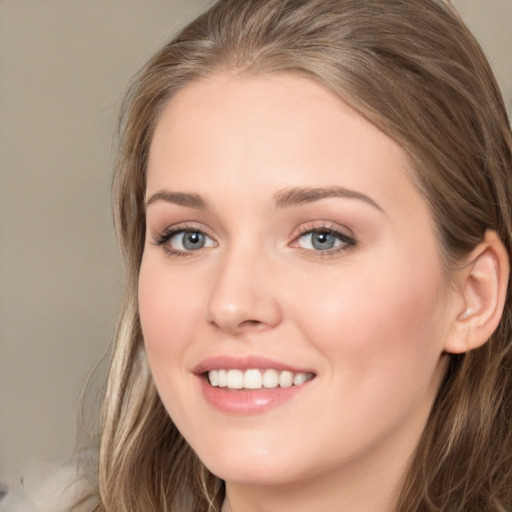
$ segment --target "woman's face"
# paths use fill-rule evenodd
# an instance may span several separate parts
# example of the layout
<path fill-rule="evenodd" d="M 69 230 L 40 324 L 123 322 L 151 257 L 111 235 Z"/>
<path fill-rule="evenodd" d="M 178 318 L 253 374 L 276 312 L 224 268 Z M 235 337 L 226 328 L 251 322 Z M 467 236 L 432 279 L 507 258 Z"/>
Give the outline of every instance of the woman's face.
<path fill-rule="evenodd" d="M 450 335 L 454 304 L 441 263 L 432 220 L 425 201 L 410 181 L 406 154 L 396 143 L 314 81 L 289 75 L 259 77 L 220 74 L 182 89 L 163 112 L 151 144 L 147 182 L 147 233 L 139 283 L 140 314 L 149 364 L 162 401 L 179 430 L 211 471 L 228 481 L 264 485 L 340 476 L 379 467 L 383 474 L 400 472 L 418 441 L 445 369 L 444 344 Z"/>

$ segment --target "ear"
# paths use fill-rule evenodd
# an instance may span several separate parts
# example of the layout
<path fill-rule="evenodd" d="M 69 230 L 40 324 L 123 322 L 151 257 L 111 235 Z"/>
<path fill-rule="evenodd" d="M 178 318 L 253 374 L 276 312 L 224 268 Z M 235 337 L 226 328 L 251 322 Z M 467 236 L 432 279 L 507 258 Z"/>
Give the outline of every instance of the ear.
<path fill-rule="evenodd" d="M 457 271 L 456 278 L 461 300 L 457 302 L 452 333 L 446 340 L 445 351 L 449 353 L 462 353 L 479 347 L 486 343 L 499 324 L 504 309 L 510 268 L 508 254 L 496 231 L 487 231 L 481 243 L 464 259 L 463 266 Z"/>

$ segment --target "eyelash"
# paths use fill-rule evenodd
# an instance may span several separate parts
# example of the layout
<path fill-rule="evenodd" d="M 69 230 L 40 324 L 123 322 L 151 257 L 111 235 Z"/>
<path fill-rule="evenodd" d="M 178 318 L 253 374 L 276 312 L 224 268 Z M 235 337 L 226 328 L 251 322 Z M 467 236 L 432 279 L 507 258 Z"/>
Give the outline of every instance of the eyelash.
<path fill-rule="evenodd" d="M 330 223 L 327 223 L 319 225 L 309 224 L 304 225 L 299 228 L 298 233 L 294 238 L 292 244 L 297 244 L 299 239 L 307 235 L 310 235 L 314 233 L 323 233 L 331 235 L 341 242 L 340 246 L 329 249 L 323 251 L 319 250 L 315 250 L 298 247 L 301 250 L 310 255 L 312 254 L 321 258 L 334 257 L 350 249 L 354 248 L 357 244 L 355 237 L 346 233 L 341 231 L 339 227 Z"/>
<path fill-rule="evenodd" d="M 214 239 L 204 231 L 205 230 L 193 225 L 184 224 L 177 226 L 171 226 L 155 236 L 153 243 L 158 246 L 162 246 L 168 256 L 179 257 L 186 257 L 191 255 L 196 251 L 183 251 L 172 248 L 169 243 L 173 237 L 181 233 L 199 233 L 212 240 Z"/>
<path fill-rule="evenodd" d="M 355 238 L 343 232 L 332 223 L 319 225 L 309 224 L 300 227 L 297 233 L 289 245 L 292 247 L 296 247 L 309 255 L 319 256 L 322 258 L 333 257 L 356 246 L 357 243 Z M 215 242 L 215 240 L 202 229 L 193 225 L 182 224 L 184 225 L 172 226 L 155 236 L 152 242 L 158 246 L 162 246 L 168 256 L 179 257 L 187 257 L 198 251 L 188 250 L 183 251 L 172 248 L 169 243 L 172 238 L 177 235 L 183 233 L 199 233 Z M 340 246 L 325 250 L 317 250 L 298 247 L 298 242 L 301 238 L 315 233 L 323 233 L 331 235 L 341 242 Z"/>

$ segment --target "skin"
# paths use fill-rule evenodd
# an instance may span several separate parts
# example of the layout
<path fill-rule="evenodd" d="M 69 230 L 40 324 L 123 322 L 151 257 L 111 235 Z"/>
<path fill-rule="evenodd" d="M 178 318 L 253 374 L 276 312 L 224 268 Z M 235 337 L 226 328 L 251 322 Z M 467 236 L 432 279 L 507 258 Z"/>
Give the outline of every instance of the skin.
<path fill-rule="evenodd" d="M 290 75 L 248 76 L 221 73 L 183 88 L 168 105 L 156 127 L 149 158 L 147 186 L 147 235 L 139 281 L 140 313 L 148 360 L 159 393 L 171 418 L 208 468 L 226 481 L 228 499 L 222 510 L 275 512 L 325 510 L 380 512 L 393 509 L 393 496 L 422 431 L 446 367 L 445 348 L 450 341 L 460 297 L 448 286 L 428 206 L 411 181 L 406 154 L 397 144 L 321 86 L 308 79 Z M 203 359 L 220 355 L 263 356 L 314 372 L 315 378 L 292 399 L 258 414 L 236 414 L 220 411 L 204 399 L 195 368 Z M 275 206 L 276 195 L 297 187 L 320 188 L 340 186 L 362 197 L 328 197 L 304 203 Z M 174 254 L 180 247 L 180 234 L 159 246 L 154 241 L 169 227 L 205 232 L 205 247 Z M 339 239 L 336 252 L 315 249 L 307 232 L 329 228 L 351 237 L 353 245 Z M 198 194 L 205 200 L 202 208 L 176 204 L 163 199 L 162 191 Z"/>

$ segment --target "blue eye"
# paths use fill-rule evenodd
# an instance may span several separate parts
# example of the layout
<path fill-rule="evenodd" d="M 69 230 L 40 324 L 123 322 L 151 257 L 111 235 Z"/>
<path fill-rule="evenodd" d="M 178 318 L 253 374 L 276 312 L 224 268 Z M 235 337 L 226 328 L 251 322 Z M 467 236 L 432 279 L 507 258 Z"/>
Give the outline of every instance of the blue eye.
<path fill-rule="evenodd" d="M 302 247 L 300 248 L 316 251 L 330 251 L 338 249 L 342 250 L 351 246 L 355 245 L 355 241 L 351 238 L 337 231 L 324 229 L 317 229 L 315 230 L 311 230 L 303 234 L 297 238 L 297 246 Z"/>
<path fill-rule="evenodd" d="M 169 243 L 174 249 L 179 250 L 184 250 L 191 251 L 200 249 L 204 247 L 206 243 L 206 235 L 200 232 L 196 231 L 183 231 L 177 233 L 170 238 Z"/>
<path fill-rule="evenodd" d="M 169 253 L 174 254 L 181 254 L 189 252 L 197 251 L 201 249 L 215 246 L 215 241 L 201 231 L 196 229 L 176 229 L 172 230 L 169 230 L 161 234 L 155 241 L 156 244 L 164 246 Z"/>

